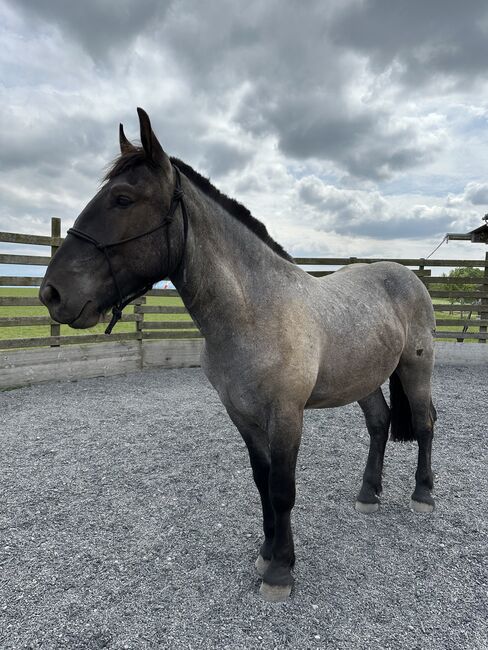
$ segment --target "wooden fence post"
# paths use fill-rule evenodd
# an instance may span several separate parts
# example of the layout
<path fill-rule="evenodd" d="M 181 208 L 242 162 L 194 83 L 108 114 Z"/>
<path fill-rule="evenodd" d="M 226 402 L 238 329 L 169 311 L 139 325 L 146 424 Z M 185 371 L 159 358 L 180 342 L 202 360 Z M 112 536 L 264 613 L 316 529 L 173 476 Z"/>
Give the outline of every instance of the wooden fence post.
<path fill-rule="evenodd" d="M 142 349 L 143 329 L 143 325 L 144 313 L 142 309 L 142 305 L 146 304 L 146 299 L 144 296 L 136 299 L 134 303 L 134 313 L 136 317 L 135 325 L 136 333 L 136 339 L 139 343 L 139 355 L 140 369 L 143 370 L 143 353 Z"/>
<path fill-rule="evenodd" d="M 481 312 L 479 316 L 480 320 L 488 319 L 488 311 L 484 312 Z M 488 265 L 485 264 L 484 273 L 484 277 L 485 281 L 488 281 Z M 487 326 L 480 326 L 479 330 L 480 334 L 487 332 Z M 486 304 L 488 309 L 488 303 L 488 299 L 482 297 L 481 304 L 484 305 Z M 488 284 L 481 285 L 481 290 L 484 292 L 488 290 Z M 479 342 L 487 344 L 487 339 L 481 339 L 480 337 Z M 488 264 L 488 251 L 485 255 L 485 260 Z"/>
<path fill-rule="evenodd" d="M 136 340 L 142 341 L 143 335 L 143 325 L 144 313 L 141 308 L 146 302 L 146 297 L 141 297 L 136 299 L 134 303 L 134 313 L 136 316 L 135 326 L 136 332 Z"/>
<path fill-rule="evenodd" d="M 56 217 L 51 217 L 51 238 L 60 238 L 61 234 L 61 219 Z M 60 336 L 60 324 L 56 323 L 51 323 L 50 328 L 50 336 Z M 59 246 L 51 244 L 51 260 Z M 51 344 L 51 347 L 59 347 L 59 343 Z"/>

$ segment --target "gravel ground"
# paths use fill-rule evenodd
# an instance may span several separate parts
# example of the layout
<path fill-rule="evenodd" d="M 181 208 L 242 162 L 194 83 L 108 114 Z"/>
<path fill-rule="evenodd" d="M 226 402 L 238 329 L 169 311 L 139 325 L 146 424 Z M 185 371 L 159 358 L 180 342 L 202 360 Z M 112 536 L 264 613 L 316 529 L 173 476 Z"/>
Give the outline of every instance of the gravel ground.
<path fill-rule="evenodd" d="M 290 600 L 282 604 L 263 603 L 258 594 L 259 582 L 253 567 L 261 536 L 258 501 L 244 445 L 200 370 L 159 370 L 116 377 L 47 384 L 0 393 L 3 424 L 0 472 L 0 648 L 86 649 L 205 648 L 254 649 L 262 648 L 407 649 L 488 649 L 487 503 L 488 425 L 486 368 L 439 367 L 435 376 L 435 399 L 439 417 L 434 449 L 437 507 L 432 515 L 413 514 L 408 507 L 414 481 L 416 452 L 414 444 L 388 444 L 385 464 L 384 495 L 380 513 L 362 516 L 352 509 L 367 455 L 368 439 L 359 406 L 307 413 L 300 457 L 294 524 L 297 551 L 296 586 Z"/>

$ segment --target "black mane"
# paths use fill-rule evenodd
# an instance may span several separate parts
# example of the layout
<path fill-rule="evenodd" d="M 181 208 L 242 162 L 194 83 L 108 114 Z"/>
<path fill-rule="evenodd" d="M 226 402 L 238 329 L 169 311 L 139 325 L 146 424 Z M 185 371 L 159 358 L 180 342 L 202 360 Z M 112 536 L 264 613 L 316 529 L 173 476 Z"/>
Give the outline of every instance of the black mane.
<path fill-rule="evenodd" d="M 231 215 L 245 225 L 275 252 L 284 259 L 293 262 L 293 258 L 270 236 L 264 224 L 254 217 L 248 209 L 236 200 L 228 197 L 213 186 L 209 179 L 202 176 L 191 167 L 177 158 L 171 157 L 171 161 L 195 186 L 221 206 Z M 105 175 L 103 180 L 107 181 L 134 167 L 147 163 L 143 148 L 137 148 L 133 151 L 122 155 L 117 158 Z"/>

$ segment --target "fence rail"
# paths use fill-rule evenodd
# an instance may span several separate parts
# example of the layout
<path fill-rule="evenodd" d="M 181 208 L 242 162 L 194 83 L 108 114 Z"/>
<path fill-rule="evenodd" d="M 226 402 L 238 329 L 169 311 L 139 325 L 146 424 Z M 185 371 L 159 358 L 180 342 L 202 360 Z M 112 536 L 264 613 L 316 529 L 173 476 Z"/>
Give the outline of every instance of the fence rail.
<path fill-rule="evenodd" d="M 159 339 L 193 339 L 202 337 L 175 290 L 154 289 L 128 307 L 118 327 L 119 331 L 109 337 L 104 334 L 101 326 L 76 335 L 66 326 L 61 326 L 50 318 L 47 310 L 37 298 L 36 290 L 43 278 L 36 276 L 9 275 L 0 275 L 0 349 L 27 348 L 113 341 L 139 341 Z M 423 281 L 433 300 L 437 326 L 437 339 L 473 340 L 485 344 L 488 339 L 488 253 L 482 260 L 407 258 L 403 259 L 381 258 L 296 258 L 294 262 L 305 267 L 323 267 L 307 271 L 318 278 L 333 273 L 337 267 L 359 262 L 370 263 L 387 259 L 410 267 Z M 51 221 L 51 236 L 46 236 L 0 232 L 0 243 L 17 246 L 15 252 L 1 252 L 0 265 L 46 266 L 62 242 L 60 219 L 54 217 Z M 433 276 L 431 269 L 461 267 L 483 268 L 483 275 L 456 278 Z M 18 248 L 28 246 L 50 247 L 50 254 L 18 253 Z"/>

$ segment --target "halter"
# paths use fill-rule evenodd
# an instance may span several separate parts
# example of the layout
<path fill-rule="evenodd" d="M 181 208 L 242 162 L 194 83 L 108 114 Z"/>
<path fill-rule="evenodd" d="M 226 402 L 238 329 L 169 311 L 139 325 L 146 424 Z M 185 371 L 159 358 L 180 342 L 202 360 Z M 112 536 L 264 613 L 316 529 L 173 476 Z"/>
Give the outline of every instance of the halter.
<path fill-rule="evenodd" d="M 114 271 L 108 249 L 139 239 L 153 233 L 162 228 L 166 228 L 166 235 L 168 255 L 168 260 L 170 260 L 170 251 L 169 226 L 173 221 L 174 216 L 178 206 L 180 203 L 183 218 L 184 234 L 184 238 L 182 254 L 179 262 L 175 270 L 176 271 L 182 266 L 185 254 L 188 231 L 188 217 L 185 204 L 183 200 L 183 190 L 181 186 L 181 177 L 179 169 L 174 165 L 172 165 L 176 174 L 176 181 L 168 213 L 161 223 L 157 226 L 140 234 L 114 242 L 108 243 L 101 243 L 90 235 L 76 228 L 72 228 L 68 229 L 67 233 L 92 244 L 105 255 L 113 281 L 118 294 L 118 302 L 112 307 L 112 317 L 109 324 L 105 330 L 105 334 L 110 334 L 115 325 L 121 317 L 123 309 L 132 301 L 140 297 L 152 288 L 152 283 L 147 285 L 141 290 L 124 298 Z"/>

